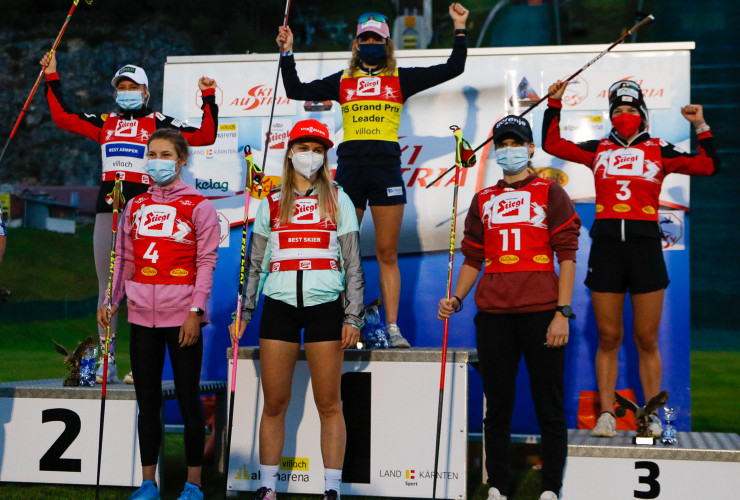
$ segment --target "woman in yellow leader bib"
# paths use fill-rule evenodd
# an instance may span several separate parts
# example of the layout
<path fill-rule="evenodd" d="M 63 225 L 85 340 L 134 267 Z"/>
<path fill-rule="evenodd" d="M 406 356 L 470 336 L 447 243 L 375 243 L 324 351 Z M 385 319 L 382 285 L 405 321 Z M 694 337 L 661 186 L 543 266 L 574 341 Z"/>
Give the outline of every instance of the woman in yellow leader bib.
<path fill-rule="evenodd" d="M 293 52 L 293 36 L 289 27 L 280 27 L 277 42 L 284 50 L 281 66 L 286 94 L 291 99 L 309 101 L 333 100 L 339 102 L 342 110 L 344 139 L 337 149 L 338 166 L 335 179 L 353 201 L 360 223 L 368 204 L 374 221 L 380 290 L 385 308 L 386 325 L 391 347 L 410 347 L 409 342 L 403 337 L 397 324 L 401 284 L 398 262 L 398 243 L 406 198 L 405 184 L 401 175 L 401 151 L 398 141 L 398 130 L 403 104 L 412 95 L 456 77 L 463 72 L 467 53 L 466 32 L 465 28 L 468 12 L 460 3 L 452 3 L 449 8 L 455 31 L 452 53 L 446 63 L 425 68 L 397 68 L 387 19 L 384 15 L 374 12 L 364 14 L 358 19 L 357 34 L 352 46 L 352 57 L 348 68 L 324 78 L 306 83 L 301 82 L 297 74 Z"/>

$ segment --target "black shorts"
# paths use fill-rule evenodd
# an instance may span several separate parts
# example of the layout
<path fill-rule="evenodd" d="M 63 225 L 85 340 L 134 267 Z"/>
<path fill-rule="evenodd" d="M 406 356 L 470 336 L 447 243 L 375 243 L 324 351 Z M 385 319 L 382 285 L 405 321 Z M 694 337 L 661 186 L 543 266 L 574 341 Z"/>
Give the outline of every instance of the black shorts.
<path fill-rule="evenodd" d="M 341 186 L 351 199 L 355 207 L 364 210 L 368 204 L 372 206 L 388 206 L 406 204 L 406 189 L 400 166 L 353 165 L 348 166 L 344 165 L 338 167 L 334 180 Z"/>
<path fill-rule="evenodd" d="M 304 343 L 341 340 L 344 315 L 344 310 L 341 304 L 341 299 L 331 302 L 317 305 L 298 308 L 281 301 L 265 297 L 260 326 L 259 337 L 263 339 L 269 339 L 301 344 L 301 330 L 304 330 Z"/>
<path fill-rule="evenodd" d="M 656 238 L 643 238 L 633 239 L 625 242 L 609 238 L 596 238 L 592 242 L 585 285 L 594 292 L 624 293 L 628 291 L 632 294 L 648 293 L 666 288 L 670 282 L 668 276 L 663 254 L 661 240 Z"/>

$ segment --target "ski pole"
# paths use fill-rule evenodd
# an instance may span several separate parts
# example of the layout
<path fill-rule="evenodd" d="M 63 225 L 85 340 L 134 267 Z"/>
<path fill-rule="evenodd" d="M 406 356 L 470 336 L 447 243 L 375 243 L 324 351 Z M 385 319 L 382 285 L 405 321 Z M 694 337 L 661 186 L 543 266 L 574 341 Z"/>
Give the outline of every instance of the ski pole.
<path fill-rule="evenodd" d="M 566 84 L 609 52 L 616 46 L 623 42 L 626 38 L 634 33 L 642 27 L 650 23 L 655 19 L 651 13 L 624 33 L 620 38 L 613 42 L 610 46 L 595 57 L 573 74 L 562 82 Z M 548 98 L 551 95 L 548 93 L 531 105 L 518 116 L 523 117 L 528 113 Z M 433 181 L 426 186 L 428 189 L 457 166 L 453 165 Z M 492 135 L 472 151 L 476 152 L 493 140 L 493 133 Z"/>
<path fill-rule="evenodd" d="M 243 293 L 245 277 L 246 250 L 247 240 L 249 205 L 252 187 L 259 182 L 258 191 L 261 195 L 262 168 L 255 165 L 252 160 L 251 148 L 248 144 L 244 149 L 247 166 L 245 189 L 245 201 L 242 233 L 241 254 L 237 303 L 235 322 L 235 332 L 238 336 L 242 319 L 242 313 Z M 233 426 L 233 421 L 236 381 L 238 356 L 238 341 L 234 341 L 232 345 L 233 350 L 229 407 L 227 437 L 225 447 L 225 473 L 226 481 L 225 492 L 228 488 L 229 466 L 229 459 Z"/>
<path fill-rule="evenodd" d="M 450 127 L 456 140 L 456 158 L 454 184 L 453 204 L 452 215 L 450 239 L 450 251 L 448 264 L 446 297 L 448 302 L 451 296 L 451 292 L 455 243 L 455 234 L 459 181 L 459 173 L 462 166 L 463 135 L 461 129 L 455 125 Z M 437 420 L 435 454 L 433 481 L 433 494 L 432 498 L 436 499 L 436 490 L 441 430 L 445 380 L 448 335 L 449 329 L 449 316 L 444 322 L 440 383 Z"/>
<path fill-rule="evenodd" d="M 110 338 L 110 319 L 112 307 L 112 300 L 115 257 L 115 251 L 117 236 L 118 216 L 121 200 L 120 185 L 121 181 L 116 177 L 112 194 L 113 219 L 112 228 L 112 238 L 110 255 L 109 276 L 107 290 L 107 300 L 108 322 L 105 339 L 103 355 L 103 369 L 99 431 L 95 498 L 98 500 L 99 494 L 100 477 L 104 424 L 107 383 L 108 359 L 108 353 Z"/>
<path fill-rule="evenodd" d="M 283 44 L 281 43 L 275 82 L 272 94 L 273 98 L 272 100 L 270 116 L 268 124 L 268 129 L 265 135 L 265 139 L 262 163 L 261 164 L 263 168 L 266 166 L 266 159 L 271 131 L 271 127 L 274 115 L 274 111 L 276 102 L 276 96 L 280 70 L 281 61 L 283 54 Z M 287 26 L 288 19 L 291 0 L 286 0 L 285 12 L 283 22 L 283 27 Z"/>
<path fill-rule="evenodd" d="M 43 77 L 45 68 L 42 68 L 36 80 L 17 120 L 0 154 L 0 163 L 12 138 L 14 137 L 19 126 L 40 83 L 42 77 Z M 61 29 L 54 42 L 49 57 L 51 58 L 56 50 L 62 36 L 80 0 L 73 0 L 73 3 L 69 11 Z M 93 0 L 85 0 L 88 5 L 92 5 Z"/>

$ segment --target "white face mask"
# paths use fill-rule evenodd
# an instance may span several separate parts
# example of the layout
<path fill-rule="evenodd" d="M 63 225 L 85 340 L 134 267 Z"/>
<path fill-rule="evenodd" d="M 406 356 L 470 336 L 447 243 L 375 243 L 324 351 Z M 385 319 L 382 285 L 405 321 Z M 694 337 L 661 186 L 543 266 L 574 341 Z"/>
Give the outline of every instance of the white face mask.
<path fill-rule="evenodd" d="M 324 155 L 312 152 L 313 151 L 297 152 L 293 151 L 293 155 L 291 159 L 293 166 L 297 172 L 305 178 L 309 179 L 320 169 L 324 162 Z"/>

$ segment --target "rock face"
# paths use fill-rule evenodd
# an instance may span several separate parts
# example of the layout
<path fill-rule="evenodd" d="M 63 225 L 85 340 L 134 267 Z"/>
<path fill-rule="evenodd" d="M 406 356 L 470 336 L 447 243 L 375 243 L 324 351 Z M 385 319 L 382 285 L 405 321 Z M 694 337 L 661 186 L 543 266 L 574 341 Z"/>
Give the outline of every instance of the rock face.
<path fill-rule="evenodd" d="M 175 30 L 163 28 L 158 22 L 152 24 L 128 26 L 122 29 L 100 24 L 69 27 L 57 51 L 58 71 L 61 78 L 65 100 L 74 111 L 101 114 L 116 109 L 110 80 L 117 69 L 129 63 L 144 67 L 148 74 L 151 95 L 150 104 L 156 111 L 161 108 L 163 67 L 167 56 L 191 54 L 193 49 L 189 36 Z M 45 87 L 43 79 L 0 165 L 0 183 L 26 183 L 92 185 L 97 184 L 100 170 L 100 148 L 94 141 L 79 135 L 63 131 L 53 123 L 45 97 Z M 26 39 L 32 36 L 24 31 L 1 30 L 0 35 L 0 46 L 5 47 L 0 53 L 0 108 L 0 137 L 4 143 L 19 115 L 41 68 L 38 61 L 54 42 L 53 38 Z M 47 28 L 47 33 L 57 33 L 53 28 Z"/>

